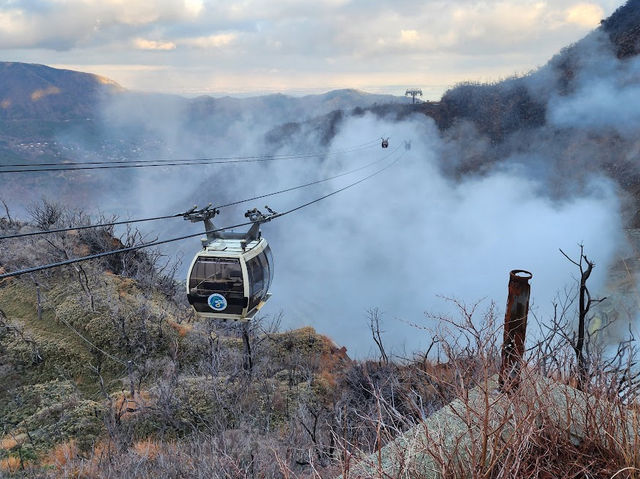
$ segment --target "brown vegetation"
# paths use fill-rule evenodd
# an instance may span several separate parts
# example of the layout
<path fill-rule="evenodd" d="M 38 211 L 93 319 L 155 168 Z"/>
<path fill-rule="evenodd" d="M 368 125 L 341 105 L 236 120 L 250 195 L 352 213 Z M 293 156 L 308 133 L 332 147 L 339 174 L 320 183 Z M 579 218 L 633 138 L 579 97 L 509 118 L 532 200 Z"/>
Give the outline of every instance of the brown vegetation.
<path fill-rule="evenodd" d="M 91 263 L 17 279 L 0 284 L 0 371 L 5 389 L 0 392 L 0 423 L 4 432 L 0 457 L 4 474 L 34 477 L 337 477 L 430 477 L 420 465 L 430 460 L 442 477 L 580 477 L 587 469 L 592 477 L 638 477 L 637 385 L 631 343 L 623 343 L 613 357 L 606 355 L 591 332 L 584 339 L 582 394 L 569 387 L 578 366 L 571 331 L 571 297 L 559 305 L 556 317 L 546 321 L 528 352 L 520 393 L 509 395 L 498 392 L 493 379 L 499 367 L 501 328 L 491 304 L 483 314 L 454 300 L 460 315 L 434 317 L 441 327 L 425 333 L 425 353 L 415 359 L 398 361 L 386 351 L 381 332 L 382 317 L 377 310 L 370 310 L 370 333 L 380 352 L 379 360 L 355 361 L 329 339 L 308 328 L 279 332 L 279 318 L 262 318 L 247 328 L 253 359 L 251 375 L 243 368 L 242 329 L 212 321 L 195 322 L 186 306 L 176 298 L 177 287 L 170 277 L 158 282 L 157 255 L 120 258 L 118 275 L 110 263 Z M 13 270 L 27 259 L 42 263 L 77 249 L 86 236 L 73 234 L 35 240 L 31 249 L 16 241 L 3 250 L 0 262 Z M 429 425 L 453 411 L 458 428 L 447 435 Z"/>

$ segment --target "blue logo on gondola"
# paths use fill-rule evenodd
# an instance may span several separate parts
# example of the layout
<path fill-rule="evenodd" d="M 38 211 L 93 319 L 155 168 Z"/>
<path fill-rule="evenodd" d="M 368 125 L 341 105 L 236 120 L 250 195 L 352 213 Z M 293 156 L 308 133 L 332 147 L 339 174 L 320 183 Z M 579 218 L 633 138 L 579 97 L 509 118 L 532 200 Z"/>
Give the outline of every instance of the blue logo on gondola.
<path fill-rule="evenodd" d="M 226 298 L 222 295 L 217 293 L 213 293 L 208 298 L 208 303 L 211 308 L 216 311 L 224 311 L 227 307 L 227 302 Z"/>

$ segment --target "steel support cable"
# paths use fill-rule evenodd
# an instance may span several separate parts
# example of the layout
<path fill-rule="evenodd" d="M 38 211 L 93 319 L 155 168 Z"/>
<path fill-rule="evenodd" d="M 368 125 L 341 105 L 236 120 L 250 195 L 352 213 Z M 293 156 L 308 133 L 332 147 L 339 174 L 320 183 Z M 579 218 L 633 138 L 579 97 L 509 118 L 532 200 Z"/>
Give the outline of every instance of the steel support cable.
<path fill-rule="evenodd" d="M 254 223 L 250 221 L 234 225 L 168 239 L 150 242 L 145 244 L 98 253 L 82 257 L 70 259 L 54 263 L 27 268 L 7 273 L 0 274 L 0 280 L 21 275 L 77 263 L 138 250 L 161 245 L 192 238 L 206 234 L 220 232 L 245 226 L 251 225 Z M 281 213 L 277 213 L 270 218 L 270 220 L 282 217 L 323 200 L 357 185 L 383 172 L 395 165 L 404 156 L 404 152 L 392 162 L 380 169 L 362 178 L 339 189 L 303 204 Z"/>
<path fill-rule="evenodd" d="M 114 169 L 147 168 L 159 167 L 180 166 L 205 165 L 235 164 L 254 163 L 273 161 L 284 161 L 303 158 L 302 157 L 290 157 L 288 158 L 271 158 L 255 159 L 233 160 L 209 160 L 205 159 L 199 160 L 174 161 L 165 163 L 135 164 L 88 166 L 60 167 L 48 168 L 33 168 L 6 170 L 0 170 L 0 174 L 7 173 L 41 173 L 46 172 L 69 171 L 103 170 Z M 317 155 L 309 155 L 304 158 L 311 158 Z"/>
<path fill-rule="evenodd" d="M 49 163 L 29 164 L 22 164 L 0 165 L 0 173 L 17 173 L 32 172 L 91 170 L 114 169 L 160 167 L 167 166 L 229 164 L 235 164 L 278 161 L 311 158 L 323 156 L 331 157 L 340 154 L 353 152 L 373 147 L 376 142 L 370 141 L 361 145 L 355 146 L 349 149 L 339 150 L 327 153 L 309 153 L 294 155 L 274 155 L 201 158 L 185 159 L 167 159 L 147 160 L 88 162 Z M 10 167 L 18 167 L 21 169 L 1 169 Z"/>
<path fill-rule="evenodd" d="M 12 235 L 0 236 L 0 240 L 13 239 L 48 234 L 105 227 L 168 219 L 173 218 L 182 217 L 185 213 L 178 213 L 176 214 L 167 215 L 138 219 L 117 221 L 92 225 L 85 225 L 47 230 L 24 233 L 20 233 Z M 328 181 L 360 171 L 386 160 L 396 152 L 398 147 L 387 155 L 380 159 L 366 164 L 362 166 L 330 177 L 272 192 L 244 199 L 221 205 L 215 206 L 215 208 L 223 208 L 240 204 L 255 200 L 273 196 L 322 183 Z"/>
<path fill-rule="evenodd" d="M 397 148 L 382 158 L 366 164 L 360 167 L 332 176 L 307 183 L 269 193 L 256 196 L 246 199 L 236 201 L 218 206 L 215 208 L 222 208 L 232 206 L 254 200 L 260 199 L 277 195 L 318 184 L 342 177 L 368 168 L 386 160 L 394 154 L 399 148 L 398 146 Z"/>
<path fill-rule="evenodd" d="M 404 156 L 403 152 L 399 157 L 389 164 L 371 174 L 364 177 L 359 180 L 339 189 L 325 195 L 303 204 L 281 213 L 274 215 L 272 219 L 278 218 L 294 212 L 323 200 L 334 195 L 346 190 L 363 182 L 381 173 L 390 168 L 400 161 L 400 159 Z"/>
<path fill-rule="evenodd" d="M 89 225 L 85 225 L 62 228 L 22 233 L 12 235 L 0 236 L 0 240 L 12 239 L 26 237 L 57 233 L 79 230 L 83 230 L 127 224 L 160 220 L 173 218 L 182 216 L 182 213 L 175 214 L 130 220 L 125 220 Z"/>
<path fill-rule="evenodd" d="M 314 153 L 305 153 L 285 155 L 261 155 L 239 156 L 206 157 L 202 158 L 168 159 L 137 160 L 133 159 L 127 160 L 105 161 L 73 162 L 30 163 L 8 164 L 0 165 L 1 168 L 10 167 L 57 166 L 90 165 L 138 163 L 154 163 L 178 161 L 195 161 L 218 160 L 236 160 L 259 159 L 284 158 L 302 158 L 307 157 L 322 156 L 325 152 L 318 152 Z M 371 140 L 367 142 L 331 152 L 330 155 L 350 152 L 371 147 L 379 142 L 376 140 Z"/>
<path fill-rule="evenodd" d="M 92 348 L 93 348 L 112 360 L 126 366 L 124 367 L 128 366 L 127 362 L 109 353 L 97 346 L 84 336 L 64 319 L 56 316 L 56 318 L 62 321 L 64 325 L 78 336 Z"/>

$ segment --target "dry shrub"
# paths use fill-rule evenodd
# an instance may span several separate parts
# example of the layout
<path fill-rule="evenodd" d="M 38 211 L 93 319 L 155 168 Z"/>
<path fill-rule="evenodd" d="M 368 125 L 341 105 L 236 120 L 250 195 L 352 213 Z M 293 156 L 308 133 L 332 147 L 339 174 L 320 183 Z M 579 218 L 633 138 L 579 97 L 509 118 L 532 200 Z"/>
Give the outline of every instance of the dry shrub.
<path fill-rule="evenodd" d="M 256 437 L 249 432 L 233 431 L 221 437 L 213 437 L 206 435 L 199 435 L 185 439 L 179 442 L 143 441 L 135 443 L 131 449 L 111 450 L 109 454 L 100 455 L 95 452 L 89 459 L 77 459 L 75 464 L 68 464 L 56 473 L 54 477 L 127 478 L 142 477 L 173 477 L 237 479 L 254 477 L 280 479 L 282 475 L 274 456 L 275 452 L 281 457 L 286 457 L 288 453 L 279 446 L 274 446 L 269 439 Z"/>
<path fill-rule="evenodd" d="M 179 324 L 175 322 L 171 321 L 168 321 L 169 326 L 175 330 L 181 338 L 184 338 L 189 333 L 194 330 L 193 329 L 193 324 L 187 323 L 183 323 Z"/>
<path fill-rule="evenodd" d="M 0 448 L 7 451 L 18 445 L 18 442 L 15 437 L 11 436 L 3 438 L 0 442 Z"/>
<path fill-rule="evenodd" d="M 137 286 L 136 281 L 130 278 L 127 278 L 110 273 L 117 279 L 117 288 L 118 294 L 120 298 L 125 298 L 130 297 L 136 294 L 136 290 Z"/>
<path fill-rule="evenodd" d="M 318 376 L 321 381 L 329 387 L 327 388 L 333 389 L 337 386 L 337 381 L 335 375 L 333 374 L 328 370 L 321 370 Z"/>
<path fill-rule="evenodd" d="M 44 464 L 52 465 L 59 469 L 75 459 L 78 454 L 78 449 L 75 440 L 70 440 L 70 441 L 59 444 L 52 449 L 42 462 Z"/>
<path fill-rule="evenodd" d="M 120 418 L 125 419 L 135 414 L 143 411 L 145 407 L 151 404 L 151 397 L 148 390 L 138 390 L 133 398 L 130 391 L 124 391 L 118 395 L 114 402 L 113 408 L 119 412 Z"/>
<path fill-rule="evenodd" d="M 88 245 L 80 243 L 74 246 L 73 251 L 74 256 L 78 257 L 90 255 L 91 253 L 90 247 Z"/>
<path fill-rule="evenodd" d="M 20 459 L 14 456 L 10 456 L 10 457 L 0 460 L 0 470 L 9 473 L 17 472 L 21 467 Z"/>
<path fill-rule="evenodd" d="M 147 439 L 134 443 L 133 447 L 133 451 L 139 456 L 146 459 L 151 460 L 155 459 L 161 451 L 162 446 L 155 441 L 151 439 Z"/>
<path fill-rule="evenodd" d="M 369 388 L 369 400 L 358 399 L 358 404 L 375 404 L 375 410 L 360 409 L 360 427 L 376 433 L 376 439 L 357 443 L 345 441 L 345 436 L 338 437 L 340 465 L 344 477 L 355 478 L 437 477 L 448 478 L 470 477 L 492 479 L 533 477 L 546 478 L 640 478 L 640 431 L 637 411 L 638 395 L 612 393 L 611 382 L 620 376 L 620 371 L 594 367 L 589 382 L 583 391 L 577 389 L 569 376 L 567 384 L 558 380 L 558 372 L 543 368 L 545 358 L 535 356 L 521 366 L 521 381 L 519 389 L 503 392 L 498 385 L 499 347 L 502 330 L 497 325 L 492 308 L 477 321 L 474 308 L 457 303 L 462 321 L 440 318 L 440 324 L 448 326 L 433 333 L 447 361 L 443 365 L 428 362 L 408 368 L 420 369 L 431 383 L 431 393 L 440 394 L 446 406 L 404 432 L 401 426 L 408 415 L 397 406 L 398 394 L 391 396 L 381 388 Z M 552 351 L 556 358 L 571 358 L 569 343 L 562 351 L 557 343 Z"/>

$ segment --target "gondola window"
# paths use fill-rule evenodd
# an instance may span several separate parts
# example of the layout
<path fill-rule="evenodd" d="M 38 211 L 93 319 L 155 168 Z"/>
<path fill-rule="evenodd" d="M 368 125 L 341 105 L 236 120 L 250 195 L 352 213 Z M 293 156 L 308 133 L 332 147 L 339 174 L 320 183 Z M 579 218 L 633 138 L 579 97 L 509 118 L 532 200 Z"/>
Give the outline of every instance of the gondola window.
<path fill-rule="evenodd" d="M 240 261 L 235 258 L 212 258 L 200 257 L 194 266 L 189 283 L 189 289 L 190 299 L 196 311 L 204 312 L 211 311 L 208 302 L 208 297 L 214 293 L 222 294 L 225 298 L 228 305 L 224 312 L 228 314 L 241 314 L 244 303 L 244 289 Z"/>

